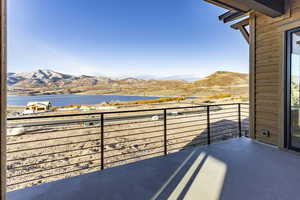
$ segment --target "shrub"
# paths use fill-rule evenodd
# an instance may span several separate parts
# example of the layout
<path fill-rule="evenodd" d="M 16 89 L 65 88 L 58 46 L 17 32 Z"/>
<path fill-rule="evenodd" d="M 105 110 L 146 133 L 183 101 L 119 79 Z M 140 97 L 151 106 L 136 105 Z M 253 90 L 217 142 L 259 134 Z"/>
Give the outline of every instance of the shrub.
<path fill-rule="evenodd" d="M 232 97 L 232 94 L 226 93 L 223 93 L 219 94 L 207 97 L 210 99 L 222 99 Z"/>
<path fill-rule="evenodd" d="M 107 104 L 112 105 L 140 105 L 144 104 L 159 103 L 171 101 L 181 101 L 187 99 L 184 97 L 166 97 L 162 98 L 149 100 L 140 100 L 136 101 L 122 102 L 110 102 Z"/>

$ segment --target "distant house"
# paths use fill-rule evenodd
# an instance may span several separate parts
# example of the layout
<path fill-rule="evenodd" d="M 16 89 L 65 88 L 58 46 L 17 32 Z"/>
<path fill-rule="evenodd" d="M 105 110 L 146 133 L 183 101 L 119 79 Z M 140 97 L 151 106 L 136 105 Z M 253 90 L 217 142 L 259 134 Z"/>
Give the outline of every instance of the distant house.
<path fill-rule="evenodd" d="M 40 112 L 45 112 L 51 110 L 52 105 L 50 101 L 42 101 L 40 102 L 28 102 L 27 106 L 25 107 L 24 114 L 28 114 Z"/>

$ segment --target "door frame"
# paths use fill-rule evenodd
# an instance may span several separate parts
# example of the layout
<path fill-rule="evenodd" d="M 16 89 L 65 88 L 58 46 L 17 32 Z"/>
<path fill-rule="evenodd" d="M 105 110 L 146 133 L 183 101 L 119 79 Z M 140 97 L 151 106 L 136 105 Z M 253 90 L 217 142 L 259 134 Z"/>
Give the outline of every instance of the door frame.
<path fill-rule="evenodd" d="M 292 42 L 292 34 L 296 32 L 300 32 L 300 26 L 289 30 L 286 30 L 284 36 L 285 45 L 285 49 L 284 58 L 285 56 L 284 63 L 284 97 L 285 95 L 284 102 L 284 148 L 290 149 L 291 150 L 300 152 L 300 147 L 296 147 L 292 146 L 291 135 L 291 83 L 291 64 Z"/>

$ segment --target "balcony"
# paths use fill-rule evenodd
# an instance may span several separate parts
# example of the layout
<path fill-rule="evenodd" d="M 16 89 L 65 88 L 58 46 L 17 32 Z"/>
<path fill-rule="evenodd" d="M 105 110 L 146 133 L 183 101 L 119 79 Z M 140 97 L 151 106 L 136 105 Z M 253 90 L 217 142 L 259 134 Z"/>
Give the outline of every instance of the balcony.
<path fill-rule="evenodd" d="M 142 185 L 149 188 L 151 195 L 168 179 L 184 169 L 193 168 L 197 165 L 201 166 L 200 157 L 207 159 L 206 155 L 199 152 L 212 147 L 199 148 L 197 147 L 233 138 L 240 138 L 248 135 L 248 104 L 237 104 L 207 105 L 158 108 L 143 110 L 122 110 L 111 112 L 107 112 L 54 115 L 43 115 L 27 117 L 8 118 L 7 155 L 7 183 L 9 199 L 25 198 L 24 193 L 29 194 L 28 199 L 43 198 L 37 194 L 48 194 L 47 188 L 60 188 L 66 190 L 73 184 L 78 190 L 93 183 L 109 192 L 111 188 L 119 188 L 123 199 L 122 188 L 123 183 L 138 189 Z M 77 195 L 86 195 L 84 189 Z M 157 178 L 153 179 L 146 180 L 152 176 Z M 135 182 L 125 183 L 130 179 Z M 242 139 L 242 143 L 250 143 Z M 100 192 L 96 190 L 88 193 Z M 70 198 L 69 193 L 64 194 Z M 113 196 L 106 197 L 114 199 Z"/>
<path fill-rule="evenodd" d="M 274 147 L 259 143 L 247 138 L 243 137 L 220 142 L 207 146 L 195 147 L 164 156 L 156 157 L 104 170 L 43 184 L 36 186 L 14 191 L 8 193 L 8 200 L 17 200 L 70 199 L 74 200 L 91 199 L 181 199 L 196 199 L 200 197 L 207 200 L 214 199 L 246 200 L 261 199 L 278 199 L 282 200 L 289 199 L 294 199 L 298 196 L 300 176 L 299 172 L 300 162 L 300 157 L 280 150 Z"/>

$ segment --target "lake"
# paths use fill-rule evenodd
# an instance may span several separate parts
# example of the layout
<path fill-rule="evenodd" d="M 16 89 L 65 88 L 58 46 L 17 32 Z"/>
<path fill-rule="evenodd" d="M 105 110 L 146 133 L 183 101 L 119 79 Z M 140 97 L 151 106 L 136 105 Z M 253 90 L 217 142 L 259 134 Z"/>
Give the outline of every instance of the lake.
<path fill-rule="evenodd" d="M 50 95 L 28 96 L 8 96 L 7 100 L 7 104 L 10 105 L 25 106 L 28 102 L 33 101 L 49 101 L 55 106 L 64 106 L 72 104 L 99 104 L 104 102 L 119 101 L 123 101 L 121 102 L 127 101 L 146 100 L 159 98 L 159 97 L 137 96 L 129 96 L 107 95 L 86 95 L 66 94 L 60 94 L 56 95 Z"/>

